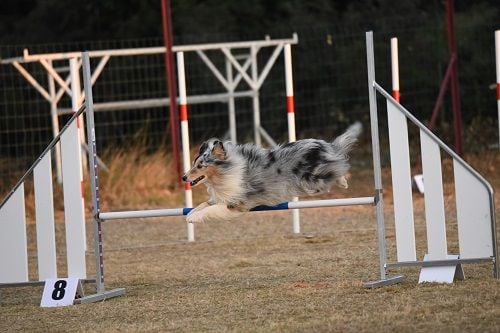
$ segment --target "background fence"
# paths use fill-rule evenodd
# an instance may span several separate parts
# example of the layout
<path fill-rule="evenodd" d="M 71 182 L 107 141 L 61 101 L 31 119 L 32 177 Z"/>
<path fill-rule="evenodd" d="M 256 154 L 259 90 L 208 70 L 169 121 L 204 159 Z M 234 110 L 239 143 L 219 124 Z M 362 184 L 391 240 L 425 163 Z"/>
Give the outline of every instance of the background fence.
<path fill-rule="evenodd" d="M 285 31 L 270 31 L 271 38 L 290 38 L 293 32 L 298 32 L 299 44 L 292 47 L 298 137 L 316 137 L 331 138 L 356 119 L 368 121 L 368 107 L 364 27 L 311 26 Z M 426 24 L 418 28 L 408 19 L 380 21 L 375 28 L 377 80 L 390 88 L 390 37 L 399 37 L 400 52 L 401 102 L 421 119 L 426 120 L 430 116 L 447 63 L 446 41 L 441 18 L 427 18 Z M 0 65 L 0 188 L 10 182 L 12 176 L 23 172 L 52 138 L 49 103 L 10 65 Z M 466 151 L 485 148 L 496 141 L 496 99 L 491 86 L 495 81 L 493 25 L 476 25 L 458 27 L 457 38 L 459 61 L 459 74 L 465 134 Z M 167 97 L 163 55 L 142 55 L 112 58 L 94 86 L 94 103 Z M 96 114 L 98 148 L 100 152 L 114 147 L 129 146 L 133 140 L 154 149 L 170 144 L 168 107 L 103 111 Z M 286 141 L 285 89 L 282 54 L 261 89 L 260 100 L 262 125 L 278 142 Z M 30 54 L 72 51 L 162 46 L 162 38 L 83 42 L 79 43 L 0 46 L 0 57 L 7 58 L 22 55 L 23 48 L 29 48 Z M 223 103 L 189 105 L 190 136 L 193 145 L 211 136 L 223 136 L 228 128 L 227 104 Z M 186 61 L 188 95 L 224 92 L 220 85 L 195 53 L 186 53 Z M 252 136 L 252 106 L 250 98 L 240 98 L 235 101 L 239 142 L 251 141 Z M 264 36 L 242 36 L 218 35 L 177 38 L 178 44 L 263 39 Z M 48 82 L 46 72 L 37 62 L 24 65 L 43 86 Z M 441 113 L 440 134 L 447 140 L 450 115 L 446 102 Z M 209 54 L 218 68 L 224 68 L 223 56 Z M 474 39 L 467 42 L 475 47 L 464 50 L 460 48 L 462 39 Z M 69 97 L 63 97 L 58 107 L 69 108 L 71 104 Z M 259 59 L 268 57 L 271 50 L 261 49 Z M 64 72 L 68 69 L 65 61 L 59 71 Z M 63 124 L 68 115 L 61 115 L 59 123 Z"/>

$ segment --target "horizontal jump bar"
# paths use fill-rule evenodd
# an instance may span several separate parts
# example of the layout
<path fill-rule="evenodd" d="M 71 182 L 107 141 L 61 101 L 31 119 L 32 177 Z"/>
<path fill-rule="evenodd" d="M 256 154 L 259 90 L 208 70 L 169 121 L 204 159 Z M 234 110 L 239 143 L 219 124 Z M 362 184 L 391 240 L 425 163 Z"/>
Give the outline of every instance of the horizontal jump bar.
<path fill-rule="evenodd" d="M 307 208 L 330 207 L 340 206 L 361 205 L 375 205 L 375 197 L 359 197 L 357 198 L 329 199 L 323 200 L 313 200 L 293 202 L 286 202 L 273 206 L 258 206 L 251 209 L 251 211 L 263 211 L 282 210 Z M 186 215 L 194 208 L 174 208 L 170 209 L 155 209 L 147 210 L 127 211 L 105 212 L 99 213 L 98 217 L 101 220 L 109 220 L 120 219 L 139 218 L 160 217 L 169 216 L 181 216 Z"/>

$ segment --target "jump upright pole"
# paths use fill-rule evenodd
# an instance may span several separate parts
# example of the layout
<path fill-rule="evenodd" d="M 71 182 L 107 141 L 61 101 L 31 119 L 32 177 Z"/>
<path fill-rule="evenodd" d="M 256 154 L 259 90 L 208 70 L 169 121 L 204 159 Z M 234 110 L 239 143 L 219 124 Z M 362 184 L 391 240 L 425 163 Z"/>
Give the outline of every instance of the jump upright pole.
<path fill-rule="evenodd" d="M 375 195 L 376 214 L 378 238 L 379 262 L 380 280 L 365 283 L 364 287 L 369 288 L 373 288 L 385 285 L 401 282 L 404 278 L 401 276 L 389 277 L 387 276 L 385 264 L 387 259 L 387 253 L 385 239 L 385 225 L 382 180 L 381 171 L 380 150 L 378 124 L 378 116 L 375 83 L 375 62 L 374 55 L 373 32 L 366 32 L 366 38 L 367 60 L 369 100 L 370 110 L 370 119 L 372 146 L 373 167 L 374 173 Z"/>
<path fill-rule="evenodd" d="M 179 104 L 181 127 L 182 154 L 183 158 L 183 170 L 185 174 L 190 168 L 190 151 L 189 132 L 188 117 L 187 100 L 185 76 L 184 56 L 184 52 L 178 52 L 177 55 L 178 82 L 179 88 Z M 192 190 L 189 182 L 184 182 L 185 190 L 185 207 L 193 207 Z M 188 242 L 194 241 L 194 225 L 191 223 L 187 223 Z"/>
<path fill-rule="evenodd" d="M 395 38 L 391 38 L 391 58 L 392 80 L 392 95 L 396 101 L 400 102 L 400 96 L 399 73 L 399 68 L 398 45 L 398 39 L 394 37 Z"/>
<path fill-rule="evenodd" d="M 287 43 L 284 47 L 284 57 L 285 73 L 286 95 L 287 114 L 288 130 L 289 142 L 296 142 L 295 116 L 295 108 L 293 88 L 293 79 L 291 51 L 291 45 Z M 298 209 L 292 210 L 293 232 L 296 234 L 300 233 L 300 213 Z M 294 197 L 292 202 L 298 202 L 298 197 Z"/>
<path fill-rule="evenodd" d="M 88 51 L 82 54 L 82 63 L 85 97 L 86 118 L 88 134 L 87 136 L 89 152 L 88 159 L 90 167 L 89 170 L 93 212 L 94 251 L 96 272 L 96 293 L 91 295 L 85 296 L 75 301 L 75 303 L 90 303 L 118 296 L 125 294 L 125 288 L 118 288 L 110 290 L 105 290 L 104 279 L 104 266 L 101 220 L 99 217 L 100 211 L 99 186 L 99 179 L 97 158 L 96 137 L 94 122 L 94 111 L 92 89 L 90 66 L 90 60 Z"/>
<path fill-rule="evenodd" d="M 498 31 L 495 31 L 495 45 L 496 67 L 496 94 L 497 102 L 498 120 L 499 148 L 500 150 L 500 30 L 496 30 Z"/>

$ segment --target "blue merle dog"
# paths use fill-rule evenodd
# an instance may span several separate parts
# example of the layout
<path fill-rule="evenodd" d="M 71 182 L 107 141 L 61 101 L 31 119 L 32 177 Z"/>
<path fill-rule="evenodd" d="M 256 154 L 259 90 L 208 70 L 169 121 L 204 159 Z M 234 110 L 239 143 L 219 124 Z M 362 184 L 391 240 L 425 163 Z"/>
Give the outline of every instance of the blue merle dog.
<path fill-rule="evenodd" d="M 236 145 L 213 137 L 202 144 L 190 170 L 182 178 L 193 187 L 202 183 L 206 185 L 209 195 L 209 199 L 192 210 L 187 217 L 187 222 L 203 222 L 217 220 L 233 220 L 254 207 L 261 205 L 274 205 L 289 200 L 295 196 L 308 196 L 329 192 L 334 184 L 344 189 L 348 187 L 346 175 L 350 167 L 348 154 L 362 131 L 361 123 L 356 122 L 332 142 L 314 139 L 304 139 L 267 149 L 260 148 L 252 144 Z"/>

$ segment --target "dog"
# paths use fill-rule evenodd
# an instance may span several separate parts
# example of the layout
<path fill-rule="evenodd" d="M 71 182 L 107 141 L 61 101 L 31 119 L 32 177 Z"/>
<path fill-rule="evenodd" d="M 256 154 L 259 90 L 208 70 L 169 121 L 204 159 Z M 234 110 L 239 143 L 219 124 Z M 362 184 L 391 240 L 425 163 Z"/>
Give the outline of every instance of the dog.
<path fill-rule="evenodd" d="M 252 208 L 261 205 L 275 205 L 297 196 L 309 196 L 329 192 L 334 185 L 344 189 L 348 188 L 346 175 L 350 167 L 349 155 L 362 130 L 361 123 L 356 122 L 332 142 L 315 139 L 304 139 L 267 149 L 260 148 L 252 144 L 238 145 L 215 138 L 207 140 L 200 146 L 199 151 L 192 164 L 192 168 L 183 175 L 182 179 L 193 187 L 205 183 L 210 199 L 191 210 L 187 217 L 186 222 L 233 221 Z"/>

